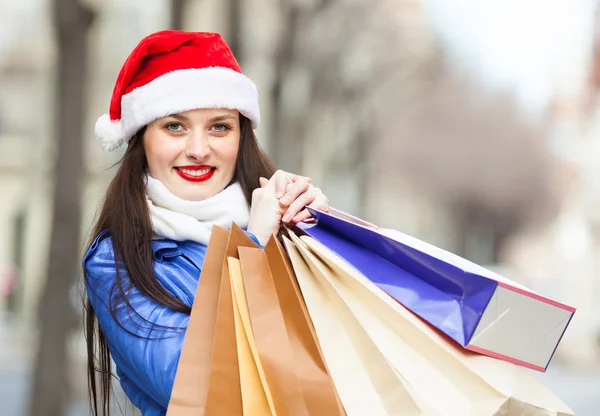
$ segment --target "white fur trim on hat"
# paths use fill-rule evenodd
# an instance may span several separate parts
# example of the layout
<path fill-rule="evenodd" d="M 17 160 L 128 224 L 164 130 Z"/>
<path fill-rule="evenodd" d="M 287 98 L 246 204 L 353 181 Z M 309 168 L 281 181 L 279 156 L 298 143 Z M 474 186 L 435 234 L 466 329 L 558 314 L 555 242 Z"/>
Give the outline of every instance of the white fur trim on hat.
<path fill-rule="evenodd" d="M 258 128 L 260 116 L 257 87 L 248 77 L 231 69 L 219 67 L 208 67 L 210 68 L 180 70 L 167 73 L 123 96 L 121 100 L 121 121 L 111 121 L 107 114 L 99 118 L 96 124 L 95 134 L 105 150 L 110 151 L 116 149 L 128 141 L 140 129 L 154 120 L 173 114 L 200 108 L 224 108 L 237 110 L 251 121 L 253 128 Z"/>

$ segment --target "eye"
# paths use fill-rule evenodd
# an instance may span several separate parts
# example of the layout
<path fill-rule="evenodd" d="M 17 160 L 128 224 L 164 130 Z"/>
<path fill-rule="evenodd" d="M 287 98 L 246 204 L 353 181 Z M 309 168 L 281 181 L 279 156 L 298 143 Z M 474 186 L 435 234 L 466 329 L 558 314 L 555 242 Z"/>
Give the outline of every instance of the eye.
<path fill-rule="evenodd" d="M 170 122 L 164 126 L 165 129 L 170 132 L 175 133 L 180 133 L 184 131 L 184 127 L 181 123 L 177 122 Z"/>
<path fill-rule="evenodd" d="M 227 125 L 228 124 L 218 123 L 220 124 L 215 124 L 212 128 L 215 132 L 220 133 L 224 133 L 230 130 L 231 130 L 231 126 Z"/>

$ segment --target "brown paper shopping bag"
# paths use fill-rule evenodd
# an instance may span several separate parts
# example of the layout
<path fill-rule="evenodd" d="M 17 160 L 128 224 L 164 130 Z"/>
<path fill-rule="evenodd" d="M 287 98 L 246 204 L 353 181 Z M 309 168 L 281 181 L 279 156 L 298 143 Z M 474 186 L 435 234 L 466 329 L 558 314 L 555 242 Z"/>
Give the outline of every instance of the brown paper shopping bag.
<path fill-rule="evenodd" d="M 240 260 L 228 258 L 234 298 L 239 316 L 236 322 L 236 330 L 241 323 L 245 331 L 238 331 L 238 350 L 244 414 L 303 415 L 336 415 L 345 414 L 321 356 L 310 320 L 298 288 L 297 288 L 283 248 L 273 236 L 264 249 L 239 248 Z M 270 414 L 263 409 L 268 405 Z"/>
<path fill-rule="evenodd" d="M 243 279 L 243 288 L 247 302 L 248 314 L 257 355 L 257 366 L 263 378 L 263 384 L 271 409 L 271 414 L 279 416 L 309 415 L 297 381 L 292 351 L 272 276 L 265 253 L 259 249 L 240 247 L 238 251 Z"/>
<path fill-rule="evenodd" d="M 224 260 L 230 232 L 215 225 L 212 230 L 211 238 L 208 247 L 189 321 L 175 378 L 167 413 L 168 416 L 195 416 L 204 414 L 209 378 L 210 364 L 216 319 L 218 297 Z"/>
<path fill-rule="evenodd" d="M 334 253 L 312 238 L 304 236 L 295 240 L 298 245 L 304 244 L 311 251 L 310 261 L 320 265 L 326 272 L 321 275 L 355 315 L 378 348 L 418 395 L 431 405 L 436 414 L 447 416 L 471 414 L 486 415 L 501 415 L 562 416 L 573 415 L 572 411 L 532 376 L 516 365 L 469 352 L 459 347 L 398 303 Z"/>
<path fill-rule="evenodd" d="M 228 262 L 231 281 L 235 321 L 237 347 L 238 355 L 243 414 L 247 416 L 256 415 L 268 415 L 273 413 L 273 401 L 270 392 L 265 389 L 266 383 L 264 372 L 259 365 L 260 361 L 252 329 L 242 275 L 240 260 L 229 257 Z"/>
<path fill-rule="evenodd" d="M 389 363 L 370 338 L 365 330 L 349 308 L 320 275 L 323 271 L 318 262 L 297 236 L 290 232 L 291 241 L 285 238 L 284 242 L 317 333 L 322 351 L 346 413 L 350 416 L 372 415 L 373 416 L 434 414 L 428 404 L 414 392 L 412 388 Z"/>
<path fill-rule="evenodd" d="M 287 254 L 277 239 L 271 238 L 264 249 L 277 294 L 292 348 L 294 365 L 300 389 L 310 415 L 344 415 L 345 413 L 326 366 L 318 343 L 318 339 L 291 266 Z"/>
<path fill-rule="evenodd" d="M 243 411 L 237 348 L 235 322 L 231 284 L 229 274 L 229 268 L 226 258 L 230 257 L 238 258 L 238 248 L 243 247 L 257 247 L 250 237 L 240 228 L 234 223 L 230 232 L 224 259 L 222 263 L 222 270 L 217 310 L 215 321 L 215 332 L 212 349 L 206 406 L 204 416 L 218 416 L 227 415 L 234 416 L 243 415 Z"/>

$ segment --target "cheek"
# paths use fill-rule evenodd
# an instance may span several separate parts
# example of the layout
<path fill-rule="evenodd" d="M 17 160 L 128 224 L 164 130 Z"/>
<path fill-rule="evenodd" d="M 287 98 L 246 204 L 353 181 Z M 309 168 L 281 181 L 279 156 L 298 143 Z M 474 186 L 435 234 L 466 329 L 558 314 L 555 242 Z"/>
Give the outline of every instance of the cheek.
<path fill-rule="evenodd" d="M 235 166 L 237 159 L 239 147 L 239 141 L 230 149 L 229 156 L 229 160 L 231 164 L 235 167 Z"/>
<path fill-rule="evenodd" d="M 228 166 L 231 170 L 235 169 L 239 147 L 239 137 L 233 140 L 226 142 L 228 143 L 223 143 L 221 150 L 223 160 Z"/>
<path fill-rule="evenodd" d="M 180 150 L 174 141 L 168 139 L 168 137 L 161 137 L 164 135 L 158 134 L 148 134 L 144 140 L 144 147 L 149 169 L 151 173 L 156 172 L 163 171 L 170 168 L 174 161 L 180 153 Z"/>

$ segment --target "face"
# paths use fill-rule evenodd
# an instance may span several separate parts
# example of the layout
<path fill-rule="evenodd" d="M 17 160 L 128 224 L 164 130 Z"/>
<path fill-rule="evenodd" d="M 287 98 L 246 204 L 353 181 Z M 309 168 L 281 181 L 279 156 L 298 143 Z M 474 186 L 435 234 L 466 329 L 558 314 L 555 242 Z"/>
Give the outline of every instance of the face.
<path fill-rule="evenodd" d="M 147 125 L 143 140 L 150 176 L 161 181 L 171 193 L 184 200 L 198 201 L 207 199 L 222 191 L 230 182 L 234 175 L 240 138 L 239 114 L 237 110 L 221 109 L 196 109 L 158 119 Z"/>

